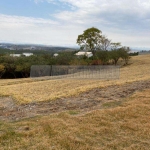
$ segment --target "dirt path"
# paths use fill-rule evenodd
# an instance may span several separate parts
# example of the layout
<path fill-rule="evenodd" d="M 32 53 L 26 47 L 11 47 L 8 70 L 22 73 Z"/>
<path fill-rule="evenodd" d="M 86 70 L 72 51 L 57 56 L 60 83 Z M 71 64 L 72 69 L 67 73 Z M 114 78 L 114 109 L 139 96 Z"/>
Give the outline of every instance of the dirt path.
<path fill-rule="evenodd" d="M 125 84 L 121 86 L 110 86 L 106 88 L 97 88 L 87 92 L 81 94 L 76 97 L 66 98 L 59 99 L 54 101 L 37 103 L 32 103 L 24 105 L 16 105 L 11 97 L 0 97 L 0 120 L 14 121 L 26 118 L 34 117 L 38 115 L 46 115 L 58 112 L 67 111 L 74 111 L 85 112 L 96 109 L 102 109 L 110 103 L 118 104 L 122 103 L 123 99 L 133 94 L 134 92 L 143 90 L 149 88 L 150 88 L 150 80 L 148 81 L 144 81 L 136 82 Z"/>

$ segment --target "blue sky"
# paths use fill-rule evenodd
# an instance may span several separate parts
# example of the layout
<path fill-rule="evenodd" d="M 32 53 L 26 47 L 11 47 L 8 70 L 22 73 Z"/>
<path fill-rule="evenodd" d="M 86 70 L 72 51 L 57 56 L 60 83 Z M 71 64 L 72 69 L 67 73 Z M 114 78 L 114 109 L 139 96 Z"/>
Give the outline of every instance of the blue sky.
<path fill-rule="evenodd" d="M 0 0 L 0 42 L 25 43 L 42 44 L 62 46 L 76 46 L 76 40 L 78 35 L 83 33 L 84 30 L 93 26 L 101 30 L 103 35 L 105 35 L 114 42 L 121 42 L 123 46 L 150 48 L 150 0 L 120 0 L 122 1 L 114 0 L 51 0 Z"/>

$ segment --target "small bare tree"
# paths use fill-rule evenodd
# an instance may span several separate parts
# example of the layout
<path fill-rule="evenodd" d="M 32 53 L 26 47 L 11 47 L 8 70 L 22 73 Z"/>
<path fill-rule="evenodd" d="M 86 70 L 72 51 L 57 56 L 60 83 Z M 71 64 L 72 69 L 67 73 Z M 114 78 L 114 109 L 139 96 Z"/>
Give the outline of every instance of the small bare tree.
<path fill-rule="evenodd" d="M 107 37 L 106 39 L 106 36 L 102 36 L 101 39 L 100 46 L 100 50 L 107 51 L 105 50 L 109 50 L 108 49 L 111 45 L 111 39 L 110 41 Z"/>

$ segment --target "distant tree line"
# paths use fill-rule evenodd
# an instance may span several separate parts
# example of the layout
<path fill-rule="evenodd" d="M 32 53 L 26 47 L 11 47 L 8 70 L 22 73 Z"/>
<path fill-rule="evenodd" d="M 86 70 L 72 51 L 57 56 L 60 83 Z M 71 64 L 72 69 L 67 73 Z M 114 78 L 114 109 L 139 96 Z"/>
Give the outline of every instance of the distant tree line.
<path fill-rule="evenodd" d="M 75 58 L 74 53 L 75 52 L 60 52 L 58 56 L 56 57 L 55 57 L 51 54 L 44 54 L 34 55 L 27 57 L 23 56 L 17 57 L 10 56 L 9 54 L 0 54 L 0 78 L 25 78 L 30 76 L 30 69 L 32 65 L 69 65 L 71 61 Z"/>
<path fill-rule="evenodd" d="M 25 78 L 30 76 L 30 69 L 32 65 L 110 65 L 112 64 L 117 65 L 119 60 L 121 60 L 123 61 L 123 65 L 126 65 L 128 62 L 130 58 L 130 57 L 128 54 L 128 48 L 124 47 L 116 50 L 106 51 L 96 51 L 96 52 L 95 56 L 89 58 L 86 56 L 82 56 L 78 57 L 74 54 L 78 52 L 76 51 L 64 52 L 64 51 L 57 53 L 60 54 L 56 57 L 55 57 L 51 54 L 31 55 L 33 56 L 26 57 L 22 56 L 18 57 L 13 57 L 7 54 L 3 55 L 0 56 L 0 78 Z"/>
<path fill-rule="evenodd" d="M 139 55 L 139 52 L 133 52 L 128 54 L 130 55 L 128 56 L 135 56 Z"/>

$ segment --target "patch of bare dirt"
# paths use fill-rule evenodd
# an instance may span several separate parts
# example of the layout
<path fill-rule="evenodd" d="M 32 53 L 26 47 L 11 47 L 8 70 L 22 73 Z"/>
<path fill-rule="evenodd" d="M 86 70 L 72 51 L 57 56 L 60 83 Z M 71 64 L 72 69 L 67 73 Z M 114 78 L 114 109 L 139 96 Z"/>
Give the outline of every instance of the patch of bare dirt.
<path fill-rule="evenodd" d="M 142 81 L 138 82 L 128 83 L 121 86 L 111 86 L 104 88 L 97 88 L 87 92 L 81 94 L 75 97 L 65 98 L 60 99 L 53 101 L 36 103 L 32 103 L 24 105 L 16 105 L 11 97 L 0 97 L 0 120 L 11 121 L 15 121 L 26 118 L 34 117 L 38 115 L 46 115 L 59 112 L 73 110 L 79 111 L 83 113 L 84 112 L 85 114 L 85 112 L 97 109 L 103 109 L 105 105 L 106 104 L 110 102 L 115 102 L 113 103 L 121 104 L 124 99 L 125 98 L 133 94 L 134 92 L 139 91 L 150 88 L 150 81 Z"/>

